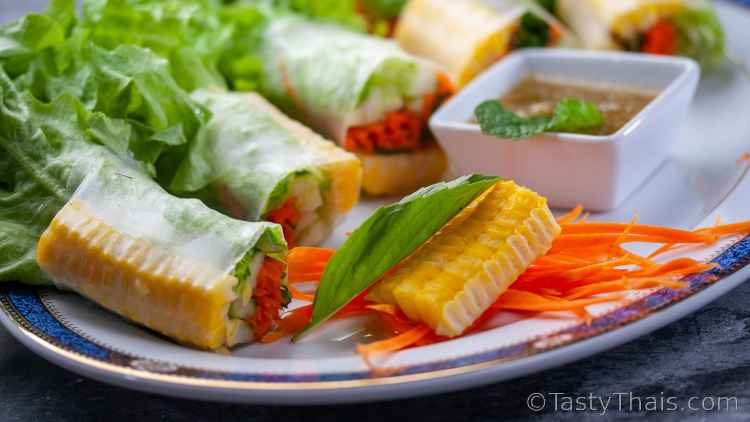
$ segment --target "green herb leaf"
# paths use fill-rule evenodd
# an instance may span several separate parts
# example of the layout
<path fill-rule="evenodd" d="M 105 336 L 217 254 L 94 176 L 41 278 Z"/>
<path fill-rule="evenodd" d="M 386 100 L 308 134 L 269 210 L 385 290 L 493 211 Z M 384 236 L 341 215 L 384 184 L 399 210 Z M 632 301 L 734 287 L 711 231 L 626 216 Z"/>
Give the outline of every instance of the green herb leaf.
<path fill-rule="evenodd" d="M 718 17 L 709 7 L 705 9 L 688 9 L 674 16 L 672 20 L 678 31 L 678 54 L 692 58 L 699 62 L 702 67 L 714 65 L 724 60 L 725 54 L 725 35 Z"/>
<path fill-rule="evenodd" d="M 542 18 L 531 12 L 527 12 L 522 16 L 520 25 L 518 30 L 514 36 L 513 44 L 514 48 L 521 48 L 544 47 L 548 44 L 550 37 L 550 28 L 548 23 Z"/>
<path fill-rule="evenodd" d="M 546 131 L 563 132 L 577 132 L 586 131 L 602 125 L 604 120 L 596 105 L 588 101 L 564 98 L 555 106 L 552 119 L 547 126 Z"/>
<path fill-rule="evenodd" d="M 501 138 L 524 138 L 534 134 L 540 133 L 545 131 L 550 121 L 550 117 L 544 116 L 525 118 L 521 117 L 511 111 L 504 108 L 498 100 L 488 100 L 481 103 L 475 110 L 475 115 L 483 133 L 495 136 Z"/>
<path fill-rule="evenodd" d="M 499 180 L 499 178 L 479 175 L 470 175 L 448 182 L 442 182 L 422 189 L 391 205 L 380 208 L 358 228 L 351 235 L 331 259 L 322 277 L 313 306 L 312 321 L 294 339 L 299 338 L 328 319 L 349 302 L 381 278 L 383 274 L 412 253 L 480 194 Z"/>
<path fill-rule="evenodd" d="M 524 118 L 505 108 L 496 100 L 487 100 L 481 103 L 475 110 L 475 116 L 483 133 L 506 139 L 514 139 L 525 138 L 532 135 L 544 132 L 585 132 L 602 125 L 604 120 L 596 105 L 587 101 L 566 98 L 560 101 L 555 107 L 552 116 L 535 116 Z"/>

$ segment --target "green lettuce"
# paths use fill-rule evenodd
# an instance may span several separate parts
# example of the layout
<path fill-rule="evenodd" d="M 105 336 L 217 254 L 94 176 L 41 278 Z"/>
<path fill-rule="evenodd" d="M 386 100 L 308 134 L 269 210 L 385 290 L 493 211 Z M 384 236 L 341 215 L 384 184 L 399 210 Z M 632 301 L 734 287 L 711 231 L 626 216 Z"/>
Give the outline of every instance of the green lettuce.
<path fill-rule="evenodd" d="M 21 281 L 34 284 L 48 283 L 35 261 L 36 242 L 55 214 L 66 202 L 86 175 L 104 162 L 115 158 L 107 149 L 90 141 L 91 122 L 101 122 L 106 120 L 105 115 L 89 113 L 77 99 L 66 94 L 49 103 L 40 102 L 28 92 L 20 92 L 4 71 L 0 67 L 0 281 Z"/>
<path fill-rule="evenodd" d="M 200 88 L 232 86 L 246 88 L 258 88 L 262 64 L 252 53 L 252 47 L 257 43 L 256 39 L 266 17 L 253 5 L 234 4 L 226 5 L 216 0 L 86 0 L 83 5 L 83 16 L 80 27 L 95 44 L 111 50 L 124 43 L 148 48 L 169 60 L 171 73 L 181 87 L 188 91 Z"/>
<path fill-rule="evenodd" d="M 190 144 L 210 116 L 208 111 L 190 98 L 171 76 L 169 62 L 147 49 L 129 45 L 121 45 L 111 50 L 99 47 L 88 38 L 89 33 L 75 28 L 67 28 L 65 22 L 75 21 L 75 15 L 65 18 L 65 13 L 75 13 L 58 1 L 54 19 L 47 15 L 29 15 L 12 24 L 0 29 L 0 37 L 14 40 L 13 43 L 0 43 L 0 64 L 21 90 L 28 90 L 40 101 L 49 102 L 63 94 L 68 94 L 78 99 L 87 110 L 107 116 L 110 120 L 99 119 L 91 124 L 98 135 L 93 140 L 106 145 L 124 158 L 134 158 L 165 185 L 170 183 L 182 161 L 186 158 Z M 26 35 L 29 27 L 47 35 L 44 42 Z M 107 136 L 111 132 L 117 132 L 117 137 Z"/>
<path fill-rule="evenodd" d="M 336 312 L 377 281 L 389 270 L 413 252 L 484 191 L 497 182 L 499 178 L 471 174 L 449 182 L 442 182 L 419 190 L 396 203 L 380 208 L 351 234 L 330 260 L 321 279 L 314 302 L 311 321 L 295 338 L 300 337 L 333 316 Z"/>
<path fill-rule="evenodd" d="M 363 31 L 366 29 L 366 23 L 362 15 L 357 12 L 357 4 L 358 0 L 270 0 L 274 13 L 292 12 L 313 19 L 337 24 L 352 30 Z"/>

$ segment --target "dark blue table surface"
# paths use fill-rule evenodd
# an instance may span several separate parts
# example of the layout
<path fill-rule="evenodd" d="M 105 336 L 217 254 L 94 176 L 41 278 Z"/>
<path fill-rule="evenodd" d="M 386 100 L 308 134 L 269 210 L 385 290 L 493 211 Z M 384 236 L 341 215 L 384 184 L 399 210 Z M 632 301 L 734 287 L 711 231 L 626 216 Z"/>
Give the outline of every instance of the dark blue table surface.
<path fill-rule="evenodd" d="M 640 339 L 594 357 L 528 377 L 471 390 L 424 398 L 372 404 L 293 408 L 227 405 L 174 399 L 135 392 L 89 380 L 55 366 L 36 356 L 0 328 L 0 421 L 36 421 L 131 420 L 135 421 L 168 420 L 224 420 L 238 422 L 287 420 L 332 421 L 444 420 L 449 421 L 480 420 L 569 420 L 576 421 L 609 419 L 640 420 L 647 418 L 678 421 L 691 420 L 737 421 L 750 419 L 750 284 L 745 284 L 726 296 L 692 315 Z M 40 9 L 47 2 L 38 0 L 26 1 L 0 0 L 0 23 L 14 18 L 29 10 Z M 566 397 L 589 400 L 589 397 L 612 397 L 610 408 L 603 417 L 600 404 L 592 410 L 566 411 Z M 674 400 L 684 411 L 648 411 L 648 403 L 661 398 Z M 548 407 L 537 413 L 530 411 L 525 401 L 533 393 L 546 394 Z M 712 399 L 720 411 L 692 411 L 687 408 L 693 396 L 692 407 L 699 407 L 703 398 L 726 397 L 724 401 Z M 554 396 L 558 397 L 558 411 L 554 409 Z M 615 409 L 619 398 L 623 404 L 622 409 Z M 671 408 L 666 402 L 661 408 Z"/>

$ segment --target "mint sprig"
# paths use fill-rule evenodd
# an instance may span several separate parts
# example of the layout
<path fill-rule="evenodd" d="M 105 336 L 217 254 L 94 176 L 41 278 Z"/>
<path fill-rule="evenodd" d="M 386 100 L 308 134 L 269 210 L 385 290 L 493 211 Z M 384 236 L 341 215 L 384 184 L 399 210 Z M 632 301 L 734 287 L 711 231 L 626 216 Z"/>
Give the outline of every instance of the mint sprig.
<path fill-rule="evenodd" d="M 604 122 L 603 116 L 594 104 L 588 101 L 569 98 L 565 98 L 555 105 L 552 115 L 531 116 L 526 119 L 507 109 L 497 100 L 487 100 L 481 103 L 475 110 L 475 116 L 483 133 L 501 138 L 519 139 L 528 137 L 535 134 L 546 132 L 588 132 L 601 126 Z"/>

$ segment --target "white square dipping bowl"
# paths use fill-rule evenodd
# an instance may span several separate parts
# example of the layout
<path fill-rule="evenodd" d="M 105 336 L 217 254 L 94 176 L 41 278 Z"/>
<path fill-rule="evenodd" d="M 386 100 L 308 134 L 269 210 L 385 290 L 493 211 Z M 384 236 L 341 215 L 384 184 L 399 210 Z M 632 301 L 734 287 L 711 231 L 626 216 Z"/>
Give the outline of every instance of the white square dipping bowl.
<path fill-rule="evenodd" d="M 690 59 L 628 53 L 590 52 L 574 50 L 528 49 L 513 53 L 483 73 L 437 111 L 430 120 L 430 127 L 447 154 L 454 170 L 460 175 L 475 172 L 511 179 L 546 196 L 551 206 L 569 208 L 581 203 L 588 209 L 602 211 L 615 208 L 643 182 L 664 161 L 682 123 L 685 119 L 700 76 L 699 66 Z M 475 108 L 484 100 L 499 98 L 523 78 L 535 76 L 657 91 L 657 97 L 616 133 L 606 136 L 600 136 L 566 133 L 546 133 L 519 140 L 503 139 L 483 134 L 477 124 L 472 122 Z"/>

